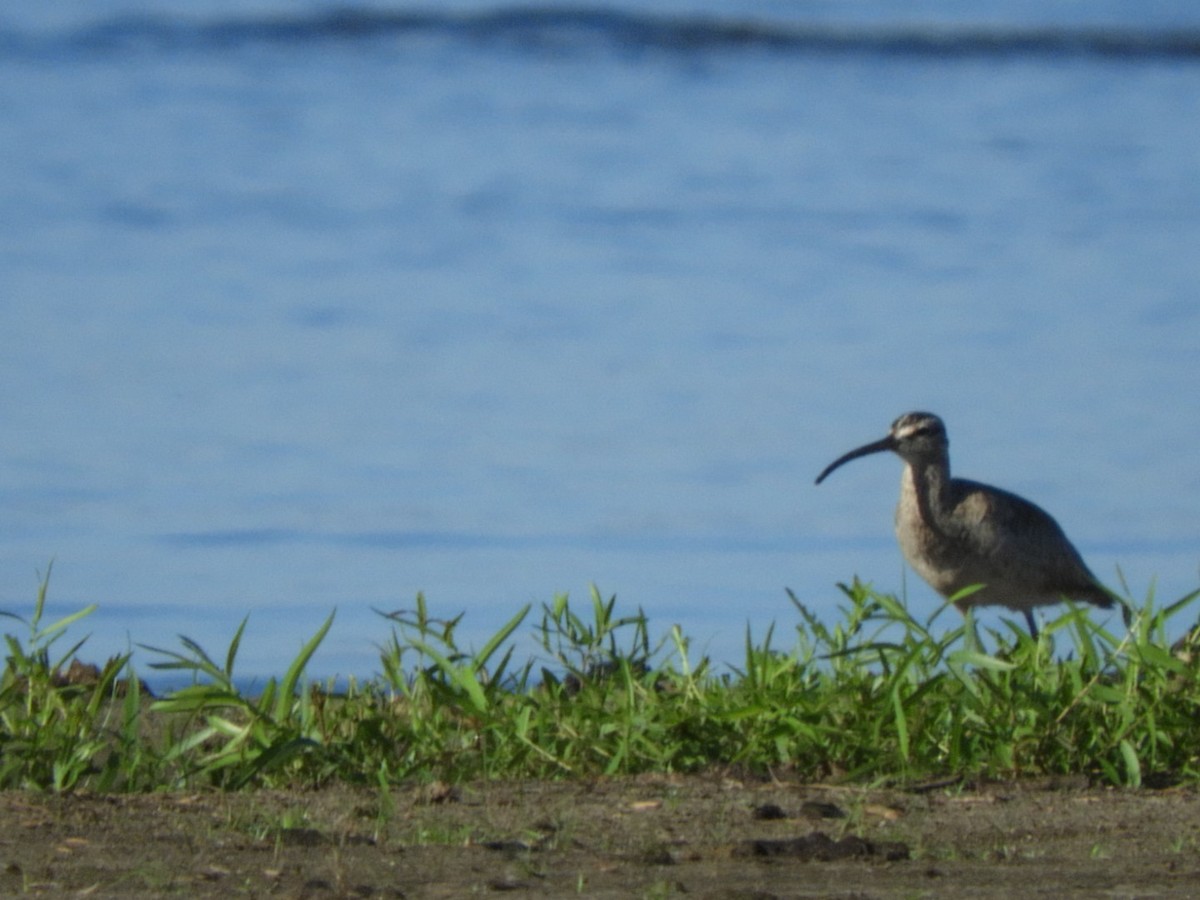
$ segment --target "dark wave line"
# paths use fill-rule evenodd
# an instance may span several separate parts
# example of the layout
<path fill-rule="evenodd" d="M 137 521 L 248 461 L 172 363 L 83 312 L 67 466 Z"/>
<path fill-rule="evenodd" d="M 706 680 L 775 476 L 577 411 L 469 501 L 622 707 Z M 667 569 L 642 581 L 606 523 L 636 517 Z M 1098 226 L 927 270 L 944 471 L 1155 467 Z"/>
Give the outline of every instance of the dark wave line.
<path fill-rule="evenodd" d="M 328 533 L 269 527 L 169 533 L 158 538 L 163 542 L 184 549 L 239 548 L 244 549 L 302 544 L 333 545 L 364 549 L 450 551 L 493 550 L 564 549 L 612 552 L 794 552 L 796 546 L 783 539 L 761 539 L 716 535 L 617 535 L 549 534 L 510 535 L 469 532 L 390 530 Z"/>
<path fill-rule="evenodd" d="M 0 29 L 0 56 L 53 56 L 63 52 L 109 55 L 140 51 L 157 52 L 220 50 L 260 44 L 298 45 L 399 39 L 408 36 L 434 36 L 536 51 L 571 52 L 594 47 L 629 52 L 660 51 L 682 54 L 755 50 L 792 54 L 884 55 L 941 58 L 1007 57 L 1100 57 L 1112 59 L 1200 59 L 1200 27 L 1146 31 L 1127 28 L 843 26 L 700 17 L 674 17 L 613 10 L 526 7 L 458 14 L 438 12 L 393 12 L 351 8 L 303 17 L 233 18 L 211 22 L 159 17 L 116 18 L 54 35 L 36 37 Z"/>

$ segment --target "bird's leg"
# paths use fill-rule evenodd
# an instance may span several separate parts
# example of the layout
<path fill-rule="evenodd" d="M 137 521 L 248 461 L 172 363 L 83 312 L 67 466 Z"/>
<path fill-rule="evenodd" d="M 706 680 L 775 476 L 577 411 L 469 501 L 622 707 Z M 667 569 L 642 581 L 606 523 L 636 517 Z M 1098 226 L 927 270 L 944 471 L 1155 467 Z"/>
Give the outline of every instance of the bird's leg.
<path fill-rule="evenodd" d="M 1026 609 L 1024 612 L 1027 621 L 1031 636 L 1035 642 L 1038 640 L 1039 632 L 1032 610 Z"/>

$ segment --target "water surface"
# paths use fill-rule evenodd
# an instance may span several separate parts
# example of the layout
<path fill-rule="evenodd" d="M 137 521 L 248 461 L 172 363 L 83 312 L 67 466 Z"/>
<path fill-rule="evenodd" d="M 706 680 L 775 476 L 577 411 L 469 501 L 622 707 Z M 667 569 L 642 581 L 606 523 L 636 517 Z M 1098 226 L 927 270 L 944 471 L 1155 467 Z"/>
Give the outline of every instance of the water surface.
<path fill-rule="evenodd" d="M 51 558 L 53 614 L 98 602 L 88 653 L 98 658 L 137 642 L 168 646 L 183 632 L 218 653 L 248 612 L 242 673 L 278 672 L 335 606 L 338 618 L 313 672 L 370 675 L 387 628 L 372 610 L 410 607 L 418 590 L 444 615 L 465 611 L 464 636 L 477 643 L 521 606 L 567 592 L 584 602 L 592 584 L 647 612 L 657 633 L 678 622 L 699 648 L 737 664 L 745 627 L 786 635 L 795 619 L 783 588 L 832 617 L 842 581 L 858 575 L 932 615 L 938 598 L 904 568 L 890 529 L 900 463 L 884 456 L 858 461 L 816 489 L 811 479 L 840 452 L 881 435 L 899 412 L 928 407 L 947 419 L 957 472 L 1023 493 L 1055 514 L 1101 578 L 1172 598 L 1196 586 L 1200 553 L 1196 343 L 1200 335 L 1200 22 L 1190 6 L 1013 5 L 1001 20 L 977 4 L 675 4 L 598 15 L 555 4 L 529 11 L 461 4 L 442 14 L 391 6 L 342 11 L 219 4 L 20 7 L 0 15 L 0 199 L 0 379 L 0 608 L 25 614 Z"/>

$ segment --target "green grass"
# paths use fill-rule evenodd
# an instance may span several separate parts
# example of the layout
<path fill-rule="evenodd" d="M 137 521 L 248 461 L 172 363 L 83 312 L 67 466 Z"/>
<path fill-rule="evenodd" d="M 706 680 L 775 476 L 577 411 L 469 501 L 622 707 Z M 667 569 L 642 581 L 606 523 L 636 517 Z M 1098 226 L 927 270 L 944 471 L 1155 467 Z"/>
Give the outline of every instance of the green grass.
<path fill-rule="evenodd" d="M 1160 607 L 1152 597 L 1128 607 L 1128 624 L 1115 633 L 1096 624 L 1085 609 L 1067 607 L 1033 640 L 1014 622 L 983 633 L 970 615 L 941 630 L 914 618 L 900 601 L 858 582 L 844 587 L 837 617 L 825 623 L 792 596 L 796 617 L 784 640 L 773 624 L 757 639 L 747 626 L 743 659 L 721 669 L 706 657 L 695 658 L 678 627 L 655 639 L 643 612 L 622 612 L 596 592 L 581 606 L 560 595 L 537 611 L 523 607 L 477 651 L 462 648 L 455 634 L 463 618 L 436 619 L 420 595 L 412 612 L 382 615 L 379 675 L 340 691 L 305 680 L 305 667 L 334 622 L 331 613 L 282 676 L 251 697 L 237 688 L 234 669 L 246 622 L 239 624 L 219 661 L 186 637 L 178 650 L 149 648 L 155 669 L 190 674 L 193 684 L 151 701 L 142 694 L 129 654 L 110 661 L 89 684 L 70 683 L 61 677 L 80 644 L 51 653 L 94 606 L 48 625 L 43 622 L 48 575 L 28 620 L 2 613 L 24 627 L 24 636 L 6 635 L 8 656 L 0 683 L 0 788 L 126 791 L 193 788 L 306 787 L 338 782 L 363 784 L 385 794 L 393 783 L 703 771 L 716 767 L 813 779 L 870 783 L 1082 773 L 1109 785 L 1139 786 L 1149 779 L 1196 782 L 1200 773 L 1200 637 L 1170 649 L 1167 640 L 1200 592 Z M 513 638 L 525 626 L 541 645 L 536 658 L 516 660 Z"/>

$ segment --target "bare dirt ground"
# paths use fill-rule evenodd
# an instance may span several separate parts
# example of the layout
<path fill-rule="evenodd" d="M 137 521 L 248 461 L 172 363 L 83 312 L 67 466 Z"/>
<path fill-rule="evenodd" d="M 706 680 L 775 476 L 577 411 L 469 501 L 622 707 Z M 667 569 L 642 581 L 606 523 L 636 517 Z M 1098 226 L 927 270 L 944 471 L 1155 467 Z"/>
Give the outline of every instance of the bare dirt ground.
<path fill-rule="evenodd" d="M 340 897 L 451 898 L 474 896 L 776 898 L 823 897 L 1200 897 L 1200 794 L 1192 789 L 1118 791 L 1071 783 L 1035 782 L 895 791 L 780 783 L 711 775 L 433 786 L 389 793 L 339 788 L 322 791 L 59 796 L 14 792 L 0 793 L 0 895 L 116 897 Z"/>

